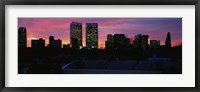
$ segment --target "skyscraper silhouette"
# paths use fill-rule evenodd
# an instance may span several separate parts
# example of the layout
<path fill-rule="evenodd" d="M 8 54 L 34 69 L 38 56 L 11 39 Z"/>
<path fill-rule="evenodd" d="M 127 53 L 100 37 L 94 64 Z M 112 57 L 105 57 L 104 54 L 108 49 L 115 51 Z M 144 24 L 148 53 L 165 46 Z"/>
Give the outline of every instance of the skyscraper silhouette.
<path fill-rule="evenodd" d="M 86 23 L 86 48 L 90 49 L 94 48 L 98 48 L 98 24 L 96 23 Z"/>
<path fill-rule="evenodd" d="M 114 34 L 114 47 L 117 49 L 122 48 L 126 48 L 130 43 L 130 39 L 126 38 L 125 34 Z"/>
<path fill-rule="evenodd" d="M 171 46 L 171 39 L 170 32 L 168 32 L 167 35 L 165 43 L 165 47 L 170 48 Z"/>
<path fill-rule="evenodd" d="M 50 36 L 49 39 L 49 43 L 48 47 L 53 48 L 61 48 L 62 46 L 62 40 L 58 39 L 56 40 L 55 41 L 54 36 Z"/>
<path fill-rule="evenodd" d="M 149 46 L 150 42 L 149 35 L 142 35 L 142 48 L 145 49 Z"/>
<path fill-rule="evenodd" d="M 54 36 L 49 36 L 49 42 L 50 48 L 53 44 L 54 42 Z"/>
<path fill-rule="evenodd" d="M 135 46 L 135 47 L 140 48 L 142 47 L 142 34 L 137 34 L 135 37 L 135 39 L 133 43 Z"/>
<path fill-rule="evenodd" d="M 18 47 L 21 48 L 25 48 L 27 45 L 27 35 L 26 28 L 24 27 L 20 27 L 18 30 Z"/>
<path fill-rule="evenodd" d="M 112 34 L 108 34 L 107 37 L 107 41 L 105 42 L 106 46 L 106 48 L 110 48 L 109 49 L 114 47 L 114 36 Z"/>
<path fill-rule="evenodd" d="M 31 42 L 31 47 L 34 48 L 45 48 L 45 40 L 41 38 L 37 39 L 32 39 Z"/>
<path fill-rule="evenodd" d="M 72 48 L 76 48 L 77 49 L 81 47 L 82 47 L 82 23 L 77 22 L 73 22 L 71 23 L 70 24 L 70 46 L 71 44 Z"/>

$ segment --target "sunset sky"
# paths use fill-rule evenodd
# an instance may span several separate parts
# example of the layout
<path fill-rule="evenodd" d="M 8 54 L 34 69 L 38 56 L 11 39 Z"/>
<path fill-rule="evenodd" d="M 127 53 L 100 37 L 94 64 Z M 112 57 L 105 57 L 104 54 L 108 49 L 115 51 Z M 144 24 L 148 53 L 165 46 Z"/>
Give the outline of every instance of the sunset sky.
<path fill-rule="evenodd" d="M 81 22 L 82 24 L 82 36 L 83 46 L 85 46 L 86 40 L 86 23 L 98 23 L 98 34 L 99 40 L 98 38 L 99 43 L 98 47 L 102 49 L 105 45 L 107 34 L 124 34 L 129 38 L 133 39 L 134 40 L 135 35 L 139 34 L 148 35 L 149 35 L 151 41 L 152 40 L 160 40 L 162 46 L 165 42 L 167 32 L 171 32 L 171 36 L 172 46 L 174 46 L 178 45 L 182 43 L 182 18 L 18 18 L 18 28 L 21 27 L 26 27 L 27 31 L 27 38 L 28 42 L 27 43 L 29 48 L 31 45 L 31 39 L 40 38 L 46 39 L 45 40 L 46 46 L 49 42 L 49 36 L 54 36 L 56 40 L 57 38 L 61 39 L 63 44 L 69 44 L 70 42 L 70 23 L 73 22 Z"/>

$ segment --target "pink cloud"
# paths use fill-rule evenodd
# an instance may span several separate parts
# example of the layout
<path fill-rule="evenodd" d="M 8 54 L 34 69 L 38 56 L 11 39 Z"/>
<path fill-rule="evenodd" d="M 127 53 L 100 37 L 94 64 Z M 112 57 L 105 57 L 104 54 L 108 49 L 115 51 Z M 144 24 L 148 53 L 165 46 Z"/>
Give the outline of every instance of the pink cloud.
<path fill-rule="evenodd" d="M 135 35 L 140 34 L 148 34 L 150 37 L 150 39 L 161 40 L 161 44 L 164 44 L 167 32 L 171 33 L 172 40 L 172 44 L 175 45 L 182 42 L 182 27 L 178 20 L 179 19 L 174 19 L 168 18 L 170 19 L 160 18 L 125 18 L 19 18 L 18 21 L 18 27 L 26 27 L 27 29 L 28 45 L 30 48 L 30 39 L 33 38 L 43 38 L 46 40 L 46 44 L 48 44 L 48 39 L 50 35 L 54 35 L 57 40 L 58 38 L 62 39 L 64 44 L 65 44 L 69 43 L 70 37 L 69 39 L 70 33 L 70 23 L 74 21 L 77 22 L 81 22 L 82 24 L 82 37 L 83 45 L 85 45 L 86 39 L 85 40 L 86 32 L 86 23 L 98 23 L 99 35 L 98 33 L 99 39 L 99 46 L 105 43 L 107 35 L 108 34 L 125 34 L 125 35 L 133 40 Z"/>

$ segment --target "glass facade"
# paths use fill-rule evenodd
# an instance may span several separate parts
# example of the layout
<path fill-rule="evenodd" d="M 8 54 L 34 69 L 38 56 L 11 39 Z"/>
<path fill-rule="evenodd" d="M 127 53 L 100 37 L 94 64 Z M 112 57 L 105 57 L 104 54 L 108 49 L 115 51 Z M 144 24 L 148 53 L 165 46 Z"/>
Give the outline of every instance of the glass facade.
<path fill-rule="evenodd" d="M 98 24 L 96 23 L 86 23 L 86 48 L 90 49 L 93 48 L 98 48 Z"/>
<path fill-rule="evenodd" d="M 77 48 L 82 47 L 82 23 L 76 22 L 72 22 L 70 25 L 70 44 L 72 48 Z"/>

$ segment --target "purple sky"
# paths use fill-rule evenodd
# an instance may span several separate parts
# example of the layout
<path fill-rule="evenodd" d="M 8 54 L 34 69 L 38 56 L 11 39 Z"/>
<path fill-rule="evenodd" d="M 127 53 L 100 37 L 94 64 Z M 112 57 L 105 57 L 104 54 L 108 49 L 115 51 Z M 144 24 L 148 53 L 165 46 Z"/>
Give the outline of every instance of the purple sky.
<path fill-rule="evenodd" d="M 182 43 L 182 18 L 18 18 L 18 27 L 26 27 L 27 31 L 28 42 L 28 47 L 32 46 L 31 45 L 31 39 L 38 38 L 43 38 L 46 40 L 46 44 L 50 43 L 48 39 L 50 35 L 51 35 L 55 37 L 55 39 L 62 39 L 62 43 L 65 44 L 69 44 L 70 40 L 70 23 L 74 21 L 75 22 L 81 22 L 83 27 L 83 46 L 85 46 L 86 41 L 85 39 L 86 23 L 98 23 L 98 28 L 99 32 L 98 37 L 99 35 L 99 48 L 103 48 L 105 46 L 105 42 L 107 34 L 124 34 L 128 37 L 134 40 L 134 36 L 138 34 L 148 35 L 150 36 L 150 40 L 160 40 L 162 45 L 164 44 L 166 38 L 167 32 L 171 33 L 172 46 L 174 46 L 178 45 Z"/>

